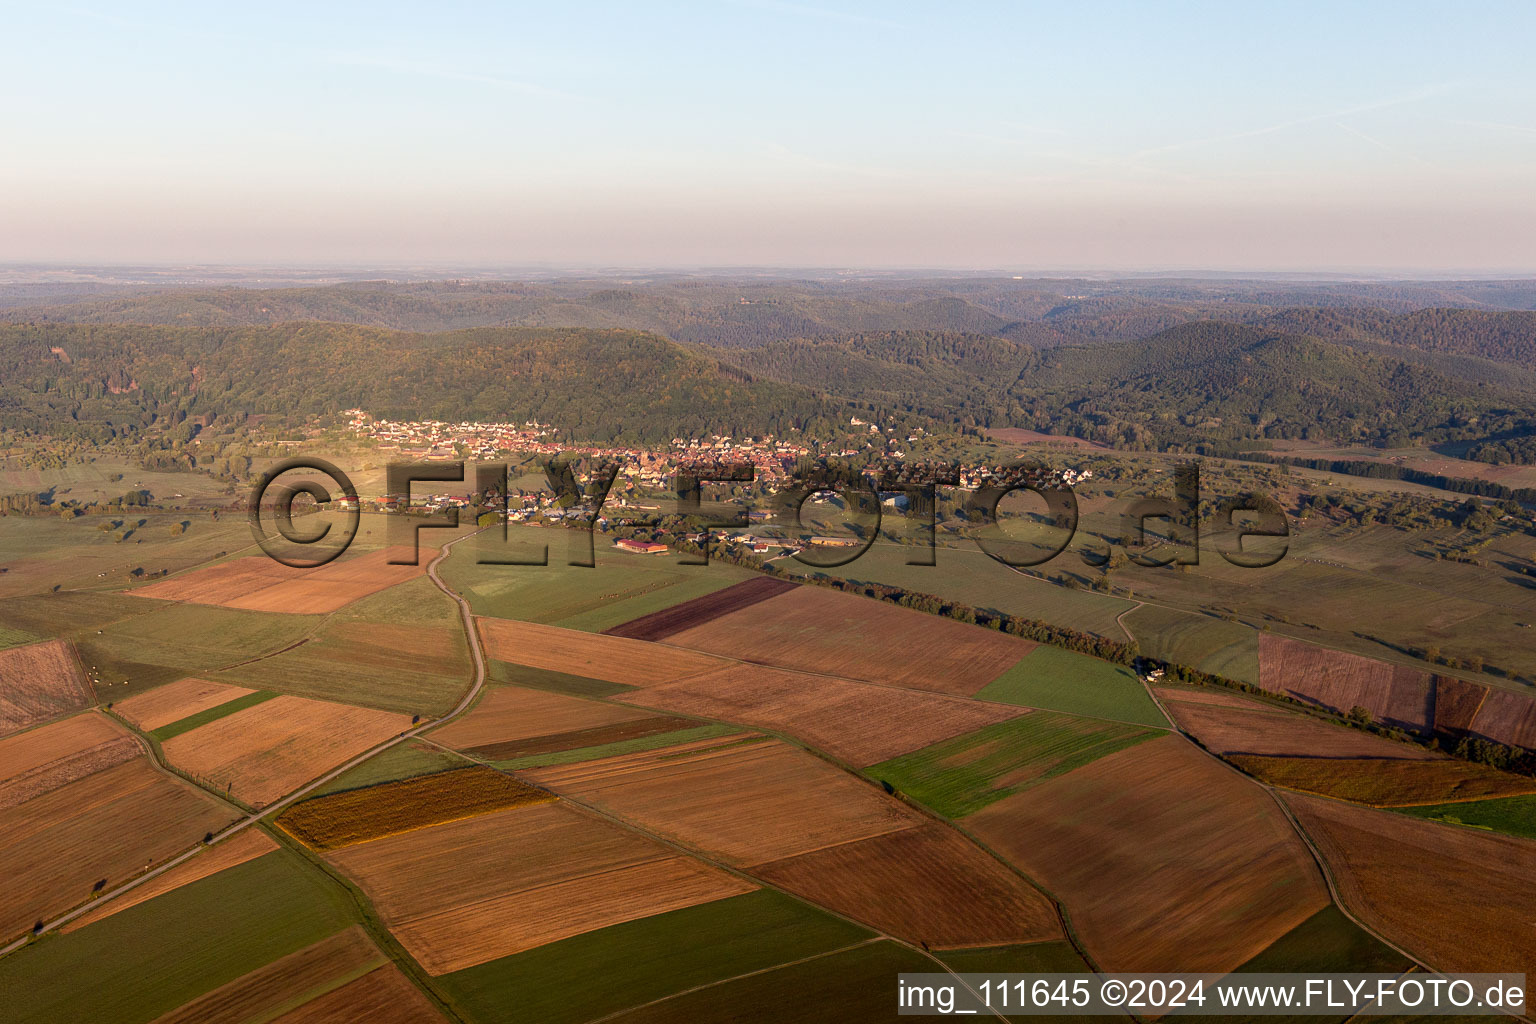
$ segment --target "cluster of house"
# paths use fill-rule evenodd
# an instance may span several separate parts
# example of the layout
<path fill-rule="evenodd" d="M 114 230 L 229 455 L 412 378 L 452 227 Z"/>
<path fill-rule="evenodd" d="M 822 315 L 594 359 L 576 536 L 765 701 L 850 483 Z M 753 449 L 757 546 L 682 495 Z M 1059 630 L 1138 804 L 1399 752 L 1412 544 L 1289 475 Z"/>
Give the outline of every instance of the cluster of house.
<path fill-rule="evenodd" d="M 372 440 L 379 451 L 398 452 L 401 458 L 435 461 L 466 459 L 493 460 L 510 455 L 565 455 L 624 462 L 624 474 L 647 486 L 668 484 L 678 467 L 723 463 L 752 464 L 759 480 L 775 480 L 789 473 L 799 460 L 815 453 L 815 444 L 767 436 L 737 438 L 715 434 L 707 438 L 674 438 L 664 447 L 617 446 L 613 447 L 561 442 L 555 426 L 530 420 L 521 423 L 449 422 L 433 420 L 394 421 L 375 418 L 360 408 L 344 411 L 353 434 Z"/>

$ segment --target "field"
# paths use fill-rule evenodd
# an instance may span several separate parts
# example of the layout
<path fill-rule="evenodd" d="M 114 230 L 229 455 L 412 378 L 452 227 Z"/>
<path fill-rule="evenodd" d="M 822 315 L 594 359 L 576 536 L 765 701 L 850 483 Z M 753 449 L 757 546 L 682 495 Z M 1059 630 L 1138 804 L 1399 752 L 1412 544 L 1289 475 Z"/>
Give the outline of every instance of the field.
<path fill-rule="evenodd" d="M 21 1024 L 56 1024 L 61 1021 L 109 1021 L 119 1024 L 147 1022 L 279 958 L 308 947 L 354 923 L 344 891 L 288 851 L 276 851 L 165 894 L 69 934 L 50 937 L 0 961 L 0 989 L 7 993 L 6 1019 Z M 82 984 L 81 964 L 89 965 L 91 984 Z"/>
<path fill-rule="evenodd" d="M 358 978 L 313 999 L 273 1020 L 271 1024 L 349 1024 L 364 1019 L 372 1024 L 410 1024 L 443 1019 L 428 998 L 393 964 L 385 964 Z"/>
<path fill-rule="evenodd" d="M 1433 725 L 1437 732 L 1459 735 L 1469 731 L 1477 714 L 1489 692 L 1487 687 L 1452 677 L 1436 676 L 1434 680 L 1435 695 Z"/>
<path fill-rule="evenodd" d="M 425 572 L 421 566 L 387 564 L 389 558 L 401 555 L 399 549 L 388 548 L 343 558 L 317 568 L 296 570 L 262 555 L 241 558 L 175 575 L 132 591 L 136 596 L 222 606 L 244 610 L 301 614 L 326 614 L 359 599 L 411 579 Z"/>
<path fill-rule="evenodd" d="M 1260 638 L 1261 684 L 1262 688 L 1345 714 L 1357 706 L 1366 708 L 1377 722 L 1413 731 L 1429 732 L 1433 721 L 1433 692 L 1426 672 L 1337 651 L 1266 632 Z"/>
<path fill-rule="evenodd" d="M 867 774 L 895 787 L 898 791 L 949 818 L 963 817 L 1003 798 L 1164 733 L 1159 730 L 1038 711 L 871 766 Z"/>
<path fill-rule="evenodd" d="M 945 695 L 750 665 L 731 665 L 719 670 L 621 695 L 615 699 L 663 711 L 713 718 L 786 733 L 854 766 L 863 766 L 1019 715 L 1018 710 Z"/>
<path fill-rule="evenodd" d="M 739 583 L 605 630 L 606 634 L 650 641 L 659 641 L 687 629 L 702 625 L 724 615 L 738 611 L 795 588 L 798 584 L 766 576 L 757 576 Z"/>
<path fill-rule="evenodd" d="M 594 568 L 567 566 L 571 544 L 585 545 L 585 539 L 574 531 L 513 524 L 507 528 L 513 558 L 538 557 L 547 545 L 550 565 L 476 565 L 479 557 L 507 557 L 492 530 L 460 546 L 441 569 L 445 581 L 468 598 L 476 615 L 528 621 L 599 632 L 758 576 L 754 573 L 716 560 L 705 566 L 681 566 L 672 558 L 638 558 L 614 551 L 597 539 Z"/>
<path fill-rule="evenodd" d="M 1035 648 L 1027 641 L 986 629 L 822 587 L 803 586 L 669 636 L 668 643 L 760 664 L 967 696 L 976 692 Z"/>
<path fill-rule="evenodd" d="M 1489 692 L 1478 710 L 1470 731 L 1504 744 L 1536 749 L 1536 699 L 1526 695 L 1494 690 Z"/>
<path fill-rule="evenodd" d="M 1399 973 L 1409 966 L 1408 961 L 1355 924 L 1336 906 L 1330 903 L 1238 969 L 1245 973 L 1303 973 L 1348 971 L 1355 972 Z"/>
<path fill-rule="evenodd" d="M 1054 906 L 1019 876 L 947 827 L 930 823 L 830 847 L 755 867 L 752 873 L 773 884 L 890 935 L 935 947 L 998 944 L 1056 939 L 1062 935 Z"/>
<path fill-rule="evenodd" d="M 161 743 L 224 717 L 255 706 L 280 696 L 272 691 L 253 691 L 194 714 L 152 731 L 149 736 Z"/>
<path fill-rule="evenodd" d="M 1134 674 L 1125 667 L 1060 648 L 1041 646 L 976 694 L 977 698 L 1092 717 L 1165 728 L 1167 723 Z"/>
<path fill-rule="evenodd" d="M 1258 631 L 1245 624 L 1194 613 L 1148 604 L 1129 612 L 1122 621 L 1136 639 L 1142 654 L 1156 659 L 1194 667 L 1206 672 L 1257 685 L 1259 680 Z"/>
<path fill-rule="evenodd" d="M 883 1024 L 895 1018 L 891 981 L 901 972 L 935 972 L 939 966 L 920 953 L 886 940 L 831 953 L 825 956 L 686 993 L 614 1016 L 614 1024 L 671 1024 L 681 1020 L 696 1024 L 815 1024 L 834 1020 L 842 1024 Z"/>
<path fill-rule="evenodd" d="M 0 811 L 0 873 L 8 882 L 0 892 L 0 935 L 17 935 L 41 918 L 46 919 L 88 900 L 99 883 L 115 885 L 195 844 L 206 832 L 226 825 L 235 815 L 207 796 L 151 767 L 135 740 L 100 715 L 88 715 L 18 735 L 0 743 L 0 765 L 15 769 L 4 809 Z"/>
<path fill-rule="evenodd" d="M 1229 707 L 1186 699 L 1183 691 L 1161 689 L 1157 692 L 1179 725 L 1207 749 L 1222 755 L 1237 754 L 1323 758 L 1378 758 L 1412 760 L 1437 759 L 1437 754 L 1419 745 L 1402 742 L 1274 706 L 1248 702 L 1242 707 Z"/>
<path fill-rule="evenodd" d="M 216 720 L 164 742 L 164 755 L 171 764 L 205 779 L 251 806 L 262 806 L 410 727 L 410 719 L 402 715 L 284 695 Z"/>
<path fill-rule="evenodd" d="M 1536 840 L 1536 796 L 1517 796 L 1471 802 L 1398 808 L 1402 812 L 1426 819 L 1494 831 L 1517 837 Z"/>
<path fill-rule="evenodd" d="M 550 801 L 555 798 L 491 768 L 472 766 L 300 801 L 276 819 L 282 828 L 314 849 L 331 850 L 508 808 Z"/>
<path fill-rule="evenodd" d="M 1530 883 L 1536 872 L 1536 843 L 1297 794 L 1284 797 L 1331 867 L 1344 903 L 1367 924 L 1418 957 L 1446 971 L 1525 972 L 1536 959 L 1536 931 L 1529 926 L 1536 913 L 1536 890 Z"/>
<path fill-rule="evenodd" d="M 410 740 L 393 746 L 367 760 L 313 791 L 314 796 L 362 788 L 380 783 L 400 780 L 469 766 L 472 762 L 450 751 L 445 750 L 419 740 Z"/>
<path fill-rule="evenodd" d="M 554 791 L 588 801 L 656 833 L 741 865 L 759 864 L 912 826 L 926 820 L 870 785 L 860 782 L 812 755 L 768 739 L 744 744 L 725 739 L 530 771 L 527 778 Z"/>
<path fill-rule="evenodd" d="M 655 721 L 656 716 L 627 707 L 516 686 L 501 686 L 487 690 L 468 714 L 433 732 L 435 742 L 491 759 L 516 757 L 532 740 L 543 740 L 558 744 L 553 749 L 590 745 L 581 741 L 581 737 L 633 723 Z"/>
<path fill-rule="evenodd" d="M 1502 772 L 1481 765 L 1446 758 L 1416 759 L 1281 757 L 1234 755 L 1227 758 L 1247 773 L 1273 785 L 1381 807 L 1477 800 L 1536 792 L 1536 779 Z"/>
<path fill-rule="evenodd" d="M 940 539 L 935 566 L 913 566 L 905 563 L 914 555 L 913 547 L 878 541 L 856 561 L 832 572 L 846 579 L 897 586 L 982 608 L 990 608 L 1122 641 L 1126 638 L 1115 618 L 1136 606 L 1134 602 L 1085 589 L 1073 590 L 1012 570 L 991 558 L 970 541 Z M 821 570 L 787 560 L 778 564 L 791 573 L 808 577 Z M 1139 573 L 1135 580 L 1138 588 L 1151 573 Z"/>
<path fill-rule="evenodd" d="M 316 617 L 240 611 L 215 606 L 144 601 L 135 606 L 144 610 L 106 625 L 99 633 L 89 629 L 78 635 L 78 645 L 84 665 L 95 679 L 100 698 L 117 704 L 159 686 L 192 676 L 220 682 L 220 670 L 258 660 L 308 640 L 320 622 Z"/>
<path fill-rule="evenodd" d="M 26 731 L 0 740 L 0 779 L 4 781 L 10 800 L 0 800 L 0 806 L 10 806 L 79 776 L 72 766 L 82 759 L 91 760 L 92 753 L 104 748 L 127 749 L 136 757 L 142 750 L 128 733 L 103 714 L 81 714 L 70 718 Z"/>
<path fill-rule="evenodd" d="M 324 700 L 335 700 L 407 713 L 438 714 L 451 709 L 461 697 L 471 674 L 471 662 L 462 629 L 457 622 L 442 625 L 390 624 L 356 620 L 339 620 L 326 623 L 302 642 L 260 659 L 253 659 L 218 674 L 222 679 Z"/>
<path fill-rule="evenodd" d="M 505 810 L 389 837 L 331 852 L 327 857 L 362 887 L 399 940 L 431 974 L 447 973 L 617 923 L 750 891 L 754 886 L 613 825 L 553 802 Z"/>
<path fill-rule="evenodd" d="M 1261 789 L 1211 760 L 1179 736 L 1166 736 L 1100 759 L 1087 766 L 985 807 L 965 820 L 968 829 L 1034 877 L 1065 904 L 1080 938 L 1105 971 L 1228 971 L 1247 961 L 1328 903 L 1327 892 L 1307 852 L 1281 811 Z"/>
<path fill-rule="evenodd" d="M 193 715 L 222 705 L 234 699 L 255 692 L 249 689 L 196 678 L 187 678 L 134 696 L 114 704 L 113 710 L 144 731 L 150 732 Z"/>
<path fill-rule="evenodd" d="M 645 685 L 664 682 L 720 667 L 721 659 L 666 645 L 525 622 L 483 618 L 476 620 L 490 657 L 528 667 L 626 685 Z"/>
<path fill-rule="evenodd" d="M 94 698 L 69 643 L 59 640 L 0 650 L 0 737 L 58 716 L 83 709 L 94 703 Z"/>
<path fill-rule="evenodd" d="M 518 1006 L 526 1020 L 548 1024 L 582 1024 L 632 1006 L 657 1000 L 698 986 L 792 962 L 866 940 L 870 933 L 772 890 L 760 890 L 615 925 L 439 977 L 440 986 L 477 1021 L 505 1020 L 510 1006 Z"/>
<path fill-rule="evenodd" d="M 60 931 L 66 934 L 167 892 L 251 860 L 277 849 L 277 843 L 259 827 L 249 826 L 213 846 L 202 849 L 197 855 L 64 925 Z"/>
<path fill-rule="evenodd" d="M 369 972 L 385 962 L 385 958 L 360 926 L 346 929 L 240 977 L 156 1019 L 155 1024 L 241 1024 L 276 1013 L 316 992 L 334 991 L 362 972 Z"/>

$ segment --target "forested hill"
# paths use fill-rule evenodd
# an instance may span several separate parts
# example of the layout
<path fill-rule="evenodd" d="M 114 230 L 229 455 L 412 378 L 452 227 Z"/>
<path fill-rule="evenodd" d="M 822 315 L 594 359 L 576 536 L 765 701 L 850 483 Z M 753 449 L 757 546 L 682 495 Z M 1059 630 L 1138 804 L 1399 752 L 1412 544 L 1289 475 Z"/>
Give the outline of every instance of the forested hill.
<path fill-rule="evenodd" d="M 1020 381 L 1020 393 L 1033 393 L 1025 408 L 1037 422 L 1054 430 L 1125 444 L 1184 445 L 1240 439 L 1317 437 L 1395 445 L 1419 438 L 1434 440 L 1480 436 L 1530 423 L 1536 414 L 1536 396 L 1514 385 L 1514 374 L 1507 385 L 1458 378 L 1416 361 L 1397 359 L 1310 337 L 1264 328 L 1210 321 L 1185 325 L 1136 343 L 1057 349 L 1045 354 L 1036 376 Z"/>
<path fill-rule="evenodd" d="M 718 355 L 763 377 L 823 387 L 833 392 L 884 406 L 945 420 L 963 426 L 992 425 L 1008 418 L 1008 395 L 1026 369 L 1039 363 L 1040 354 L 1029 346 L 994 337 L 948 332 L 907 331 L 860 334 L 842 338 L 775 342 L 750 349 L 716 349 Z"/>
<path fill-rule="evenodd" d="M 1471 356 L 1532 366 L 1536 364 L 1536 312 L 1432 308 L 1394 315 L 1375 309 L 1306 308 L 1285 310 L 1264 319 L 1265 325 L 1324 338 L 1356 342 L 1375 342 L 1439 353 Z"/>
<path fill-rule="evenodd" d="M 493 328 L 425 335 L 334 324 L 290 324 L 273 327 L 204 329 L 131 326 L 19 325 L 0 327 L 0 425 L 48 433 L 74 433 L 100 440 L 137 434 L 151 428 L 189 434 L 197 417 L 240 418 L 248 414 L 290 423 L 356 406 L 388 418 L 497 421 L 534 419 L 555 424 L 575 439 L 655 441 L 681 436 L 829 431 L 848 420 L 847 406 L 816 389 L 764 379 L 654 335 L 612 330 Z"/>
<path fill-rule="evenodd" d="M 194 327 L 250 327 L 302 321 L 346 323 L 417 332 L 437 332 L 483 326 L 610 328 L 649 331 L 683 342 L 745 349 L 780 341 L 913 331 L 990 335 L 1038 348 L 1144 338 L 1176 326 L 1205 319 L 1255 323 L 1347 340 L 1374 333 L 1372 325 L 1418 310 L 1464 307 L 1529 309 L 1536 305 L 1536 285 L 1526 282 L 1373 283 L 1168 280 L 964 279 L 670 278 L 627 280 L 357 282 L 337 285 L 275 288 L 182 288 L 104 293 L 84 285 L 76 292 L 0 287 L 0 322 L 129 323 Z M 1356 310 L 1368 310 L 1373 323 L 1355 324 Z"/>
<path fill-rule="evenodd" d="M 1472 360 L 1475 379 L 1445 371 L 1440 364 L 1456 366 L 1451 359 L 1407 359 L 1267 328 L 1205 320 L 1180 326 L 1141 341 L 1035 350 L 1000 339 L 920 332 L 774 344 L 746 352 L 721 352 L 763 375 L 800 383 L 818 382 L 850 398 L 874 397 L 887 406 L 928 414 L 946 408 L 966 426 L 1021 426 L 1132 447 L 1221 446 L 1241 440 L 1312 437 L 1384 443 L 1481 437 L 1523 429 L 1536 419 L 1536 393 L 1526 372 Z"/>

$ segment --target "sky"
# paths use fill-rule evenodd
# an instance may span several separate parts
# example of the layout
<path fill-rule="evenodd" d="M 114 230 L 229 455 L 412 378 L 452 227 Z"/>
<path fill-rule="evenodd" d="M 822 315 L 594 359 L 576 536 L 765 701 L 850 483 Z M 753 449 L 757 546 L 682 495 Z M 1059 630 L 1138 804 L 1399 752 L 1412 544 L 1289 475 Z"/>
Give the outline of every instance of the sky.
<path fill-rule="evenodd" d="M 6 51 L 0 70 L 0 262 L 407 263 L 661 267 L 711 265 L 1102 270 L 1536 271 L 1536 2 L 1164 2 L 855 3 L 777 0 L 622 3 L 41 4 L 0 1 Z"/>

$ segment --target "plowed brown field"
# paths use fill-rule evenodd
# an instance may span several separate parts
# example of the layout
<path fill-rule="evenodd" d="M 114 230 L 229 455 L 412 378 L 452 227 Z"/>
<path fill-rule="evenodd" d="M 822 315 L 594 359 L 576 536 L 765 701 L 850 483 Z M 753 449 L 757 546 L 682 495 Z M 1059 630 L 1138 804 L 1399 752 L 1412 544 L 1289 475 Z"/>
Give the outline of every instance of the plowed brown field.
<path fill-rule="evenodd" d="M 1270 796 L 1176 735 L 1142 743 L 995 803 L 965 819 L 968 828 L 1039 881 L 1063 902 L 1085 947 L 1107 971 L 1227 971 L 1243 963 L 1329 903 L 1327 891 L 1308 852 Z"/>
<path fill-rule="evenodd" d="M 1251 710 L 1189 703 L 1173 700 L 1164 703 L 1178 725 L 1209 750 L 1223 755 L 1244 754 L 1269 756 L 1348 757 L 1374 757 L 1405 760 L 1430 760 L 1440 756 L 1422 746 L 1397 741 L 1319 719 L 1303 713 L 1275 709 Z"/>
<path fill-rule="evenodd" d="M 164 742 L 164 756 L 173 764 L 204 779 L 252 806 L 262 806 L 411 726 L 410 716 L 285 695 L 225 716 Z"/>
<path fill-rule="evenodd" d="M 118 883 L 183 850 L 234 819 L 234 813 L 188 785 L 153 768 L 143 756 L 93 773 L 0 812 L 0 879 L 0 935 L 18 935 L 40 918 L 49 918 L 89 899 L 96 882 Z"/>
<path fill-rule="evenodd" d="M 1263 688 L 1345 714 L 1357 706 L 1366 708 L 1378 722 L 1422 732 L 1430 731 L 1433 715 L 1433 698 L 1430 676 L 1425 672 L 1326 648 L 1267 632 L 1259 633 L 1260 681 Z"/>
<path fill-rule="evenodd" d="M 606 926 L 750 891 L 754 886 L 619 827 L 554 802 L 507 810 L 376 840 L 332 852 L 326 856 L 364 889 L 397 938 L 430 973 L 442 974 Z"/>
<path fill-rule="evenodd" d="M 757 864 L 910 827 L 928 820 L 895 800 L 812 755 L 776 741 L 740 742 L 729 737 L 528 772 L 524 775 L 551 790 L 590 801 L 653 832 L 696 847 L 739 865 Z"/>
<path fill-rule="evenodd" d="M 271 1024 L 354 1024 L 360 1020 L 370 1024 L 415 1024 L 444 1020 L 432 1003 L 392 964 L 386 964 L 273 1020 Z"/>
<path fill-rule="evenodd" d="M 276 1010 L 292 999 L 294 994 L 311 991 L 338 980 L 372 964 L 383 964 L 385 957 L 368 938 L 361 926 L 354 926 L 258 969 L 212 991 L 157 1019 L 153 1024 L 246 1024 Z"/>
<path fill-rule="evenodd" d="M 817 586 L 803 586 L 669 637 L 668 643 L 769 665 L 968 696 L 985 686 L 1037 646 L 1029 641 L 952 620 Z"/>
<path fill-rule="evenodd" d="M 1023 709 L 931 693 L 737 663 L 709 673 L 620 695 L 617 699 L 650 708 L 700 716 L 784 732 L 860 768 L 1024 713 Z"/>
<path fill-rule="evenodd" d="M 1536 699 L 1502 690 L 1490 690 L 1474 718 L 1471 731 L 1475 734 L 1508 745 L 1536 749 Z"/>
<path fill-rule="evenodd" d="M 95 700 L 71 646 L 63 639 L 0 650 L 0 736 L 91 706 Z"/>
<path fill-rule="evenodd" d="M 1375 758 L 1265 757 L 1234 755 L 1230 759 L 1247 773 L 1274 785 L 1377 806 L 1405 806 L 1435 804 L 1526 794 L 1536 792 L 1536 779 L 1498 771 L 1485 766 L 1448 758 L 1402 760 Z"/>
<path fill-rule="evenodd" d="M 840 845 L 755 867 L 753 873 L 780 887 L 892 935 L 935 948 L 1034 942 L 1061 938 L 1061 931 L 1054 905 L 1021 878 L 954 831 L 940 824 L 929 824 Z"/>
<path fill-rule="evenodd" d="M 193 678 L 188 678 L 164 685 L 114 704 L 113 709 L 144 731 L 148 732 L 253 692 L 247 688 Z"/>
<path fill-rule="evenodd" d="M 488 690 L 469 714 L 432 733 L 435 741 L 456 749 L 465 750 L 501 743 L 595 728 L 652 717 L 645 712 L 626 707 L 522 687 L 506 686 Z"/>
<path fill-rule="evenodd" d="M 137 596 L 215 605 L 250 610 L 310 614 L 330 613 L 349 603 L 420 575 L 429 559 L 423 558 L 421 567 L 388 565 L 389 549 L 344 558 L 315 569 L 292 569 L 262 555 L 238 559 L 174 576 L 132 591 Z"/>
<path fill-rule="evenodd" d="M 738 611 L 795 588 L 799 584 L 766 576 L 758 576 L 715 592 L 642 617 L 604 631 L 610 635 L 650 641 L 662 640 L 680 631 L 704 624 L 723 615 Z"/>
<path fill-rule="evenodd" d="M 1451 677 L 1436 676 L 1434 680 L 1435 699 L 1434 710 L 1434 729 L 1459 735 L 1470 730 L 1476 715 L 1489 691 L 1487 687 Z"/>
<path fill-rule="evenodd" d="M 640 686 L 669 681 L 720 667 L 720 659 L 675 647 L 533 623 L 483 617 L 476 620 L 491 658 L 526 666 L 617 683 Z"/>
<path fill-rule="evenodd" d="M 1441 971 L 1528 972 L 1536 959 L 1536 886 L 1536 842 L 1295 794 L 1284 796 L 1330 866 L 1345 904 L 1369 926 Z"/>

